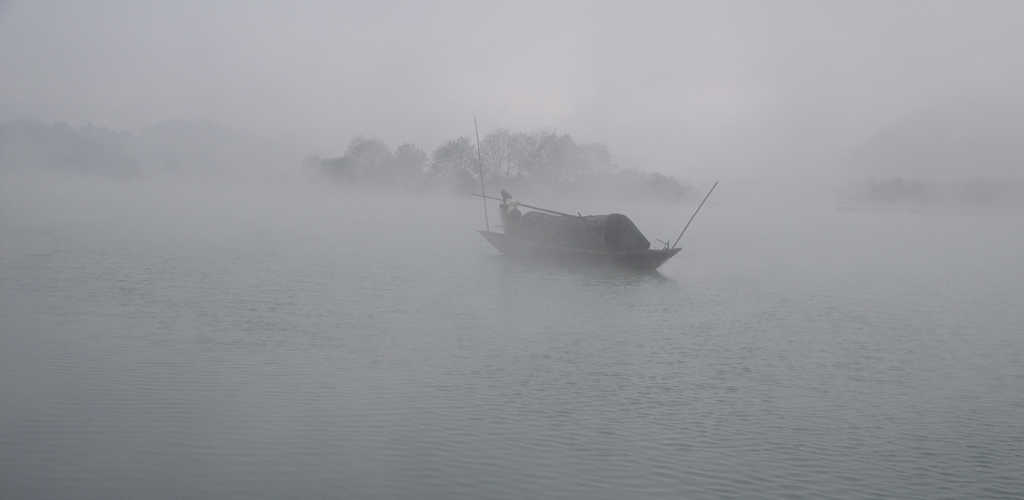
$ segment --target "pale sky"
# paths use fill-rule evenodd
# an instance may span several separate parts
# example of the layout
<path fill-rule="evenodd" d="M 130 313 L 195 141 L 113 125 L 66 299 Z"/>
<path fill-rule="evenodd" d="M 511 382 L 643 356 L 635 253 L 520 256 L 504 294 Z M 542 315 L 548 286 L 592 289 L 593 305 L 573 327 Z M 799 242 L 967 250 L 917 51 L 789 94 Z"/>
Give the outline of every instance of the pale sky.
<path fill-rule="evenodd" d="M 571 133 L 578 142 L 604 142 L 624 167 L 666 172 L 688 181 L 826 172 L 870 135 L 914 111 L 981 97 L 1024 107 L 1024 2 L 430 2 L 281 2 L 115 1 L 69 2 L 0 0 L 0 122 L 22 117 L 136 130 L 173 118 L 206 118 L 263 135 L 288 137 L 325 156 L 340 155 L 354 134 L 381 138 L 393 147 L 412 141 L 430 153 L 443 139 L 472 134 L 475 115 L 483 134 L 497 127 L 528 131 L 543 127 Z"/>

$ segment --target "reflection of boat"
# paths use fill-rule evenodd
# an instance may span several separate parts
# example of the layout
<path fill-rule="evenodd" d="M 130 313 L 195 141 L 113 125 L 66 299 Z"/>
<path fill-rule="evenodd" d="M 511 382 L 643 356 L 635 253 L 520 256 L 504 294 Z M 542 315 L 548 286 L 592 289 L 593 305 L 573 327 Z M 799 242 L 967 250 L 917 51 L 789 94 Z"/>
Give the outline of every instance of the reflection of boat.
<path fill-rule="evenodd" d="M 501 201 L 500 208 L 503 233 L 480 230 L 481 234 L 498 250 L 506 255 L 520 257 L 540 257 L 565 261 L 620 265 L 625 267 L 654 270 L 682 249 L 676 248 L 650 249 L 650 243 L 629 218 L 620 214 L 596 215 L 572 215 L 522 204 L 512 200 L 508 192 L 502 191 L 502 199 L 483 196 L 488 199 Z M 520 206 L 535 210 L 523 214 L 518 210 Z"/>

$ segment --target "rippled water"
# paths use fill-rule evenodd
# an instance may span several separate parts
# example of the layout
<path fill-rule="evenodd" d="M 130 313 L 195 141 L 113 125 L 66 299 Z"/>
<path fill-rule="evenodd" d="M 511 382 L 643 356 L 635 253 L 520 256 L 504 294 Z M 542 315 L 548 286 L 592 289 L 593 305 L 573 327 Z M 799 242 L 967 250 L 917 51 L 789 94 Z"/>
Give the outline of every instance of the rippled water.
<path fill-rule="evenodd" d="M 294 188 L 268 189 L 91 185 L 7 186 L 0 203 L 0 495 L 4 498 L 1019 498 L 1024 495 L 1024 227 L 1020 214 L 842 210 L 829 206 L 766 206 L 710 201 L 683 240 L 684 250 L 655 274 L 507 261 L 479 240 L 479 200 L 376 199 Z M 628 213 L 649 237 L 672 237 L 692 206 L 668 217 L 664 207 L 635 207 Z"/>

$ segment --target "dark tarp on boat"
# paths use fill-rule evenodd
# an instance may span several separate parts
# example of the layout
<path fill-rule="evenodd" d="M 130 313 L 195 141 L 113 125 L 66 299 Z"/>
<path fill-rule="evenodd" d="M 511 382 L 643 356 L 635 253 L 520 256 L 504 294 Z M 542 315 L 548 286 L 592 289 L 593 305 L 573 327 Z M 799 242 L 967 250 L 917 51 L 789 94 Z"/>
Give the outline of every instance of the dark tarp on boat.
<path fill-rule="evenodd" d="M 568 248 L 616 253 L 625 251 L 648 250 L 651 244 L 629 218 L 621 214 L 595 215 L 581 217 L 561 216 L 532 211 L 515 218 L 512 234 L 519 238 L 537 244 L 551 245 Z"/>

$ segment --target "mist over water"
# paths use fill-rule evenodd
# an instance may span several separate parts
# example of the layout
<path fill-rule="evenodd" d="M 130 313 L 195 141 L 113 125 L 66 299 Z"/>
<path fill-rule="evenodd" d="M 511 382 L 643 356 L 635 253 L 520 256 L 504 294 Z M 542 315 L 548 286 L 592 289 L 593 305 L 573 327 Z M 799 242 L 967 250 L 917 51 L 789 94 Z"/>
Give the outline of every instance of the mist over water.
<path fill-rule="evenodd" d="M 67 2 L 0 0 L 0 500 L 104 498 L 788 498 L 1024 498 L 1024 140 L 1024 2 L 932 2 L 472 2 Z M 504 258 L 477 233 L 500 223 L 494 202 L 486 223 L 478 189 L 570 214 L 626 214 L 656 247 L 674 239 L 715 181 L 722 181 L 679 243 L 682 250 L 654 273 Z"/>
<path fill-rule="evenodd" d="M 150 498 L 506 498 L 533 497 L 624 498 L 861 498 L 1016 497 L 1024 490 L 1022 333 L 1024 220 L 1013 211 L 876 209 L 790 199 L 783 203 L 756 202 L 722 184 L 680 241 L 683 251 L 654 274 L 508 260 L 479 239 L 483 205 L 474 197 L 368 195 L 295 183 L 241 186 L 188 180 L 117 183 L 85 179 L 7 179 L 0 186 L 0 496 L 7 498 L 145 497 Z M 619 204 L 612 200 L 583 200 L 561 207 L 556 199 L 535 201 L 558 210 L 626 213 L 650 239 L 674 239 L 696 205 Z"/>

